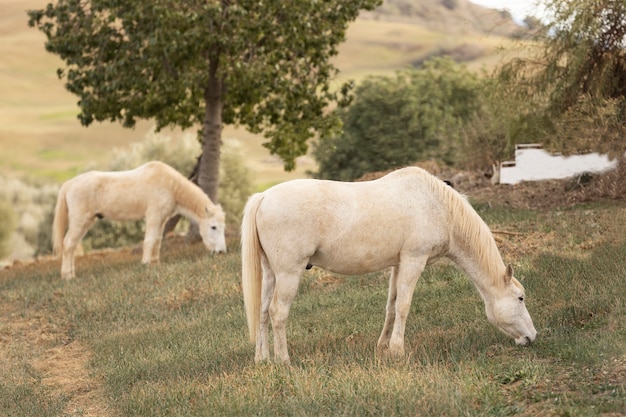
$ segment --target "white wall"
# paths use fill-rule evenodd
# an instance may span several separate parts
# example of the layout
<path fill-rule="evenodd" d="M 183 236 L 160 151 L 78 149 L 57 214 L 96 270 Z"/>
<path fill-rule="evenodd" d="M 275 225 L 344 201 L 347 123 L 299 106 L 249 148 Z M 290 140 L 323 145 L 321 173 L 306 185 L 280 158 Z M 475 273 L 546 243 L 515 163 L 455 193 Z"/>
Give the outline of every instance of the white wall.
<path fill-rule="evenodd" d="M 524 181 L 534 181 L 550 179 L 561 179 L 573 177 L 585 172 L 598 173 L 607 171 L 616 168 L 617 160 L 610 161 L 608 156 L 595 153 L 590 154 L 565 156 L 550 154 L 539 146 L 540 145 L 516 145 L 515 156 L 515 161 L 501 162 L 500 167 L 500 184 L 514 184 Z"/>

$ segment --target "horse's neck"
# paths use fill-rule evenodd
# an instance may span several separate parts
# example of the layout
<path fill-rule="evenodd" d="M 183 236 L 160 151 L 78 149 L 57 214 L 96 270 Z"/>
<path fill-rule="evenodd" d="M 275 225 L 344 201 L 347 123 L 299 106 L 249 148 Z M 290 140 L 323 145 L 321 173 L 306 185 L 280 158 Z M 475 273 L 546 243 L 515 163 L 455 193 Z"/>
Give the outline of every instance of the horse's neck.
<path fill-rule="evenodd" d="M 183 205 L 178 202 L 177 203 L 177 207 L 176 211 L 182 215 L 194 221 L 194 222 L 198 223 L 201 217 L 193 208 Z"/>
<path fill-rule="evenodd" d="M 457 244 L 453 243 L 451 246 L 449 256 L 470 278 L 484 299 L 490 298 L 491 294 L 499 287 L 500 280 L 503 279 L 505 272 L 505 266 L 496 247 L 478 248 L 475 246 L 464 244 Z M 484 249 L 491 256 L 485 256 L 485 253 L 479 252 Z M 494 241 L 489 243 L 495 245 Z"/>
<path fill-rule="evenodd" d="M 205 214 L 206 206 L 206 202 L 202 195 L 189 188 L 191 186 L 195 187 L 195 185 L 188 184 L 182 181 L 176 188 L 174 192 L 174 196 L 176 204 L 176 211 L 182 215 L 193 220 L 193 221 L 198 222 Z"/>
<path fill-rule="evenodd" d="M 451 199 L 449 204 L 451 221 L 450 246 L 449 257 L 455 261 L 469 276 L 483 296 L 488 292 L 500 286 L 504 276 L 505 266 L 491 232 L 486 224 L 473 209 L 466 200 L 456 199 Z"/>
<path fill-rule="evenodd" d="M 476 260 L 463 253 L 451 254 L 449 256 L 469 277 L 483 298 L 484 300 L 490 292 L 491 285 L 491 279 L 487 272 L 482 268 Z"/>

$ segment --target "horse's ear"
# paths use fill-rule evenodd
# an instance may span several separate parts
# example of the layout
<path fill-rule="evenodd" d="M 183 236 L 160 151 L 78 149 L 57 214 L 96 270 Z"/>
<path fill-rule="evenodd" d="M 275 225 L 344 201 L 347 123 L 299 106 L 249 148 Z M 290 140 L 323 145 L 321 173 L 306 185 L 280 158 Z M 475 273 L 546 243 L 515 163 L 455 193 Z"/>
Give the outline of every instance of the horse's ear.
<path fill-rule="evenodd" d="M 513 268 L 511 264 L 508 264 L 506 268 L 504 279 L 507 284 L 510 282 L 513 276 Z"/>

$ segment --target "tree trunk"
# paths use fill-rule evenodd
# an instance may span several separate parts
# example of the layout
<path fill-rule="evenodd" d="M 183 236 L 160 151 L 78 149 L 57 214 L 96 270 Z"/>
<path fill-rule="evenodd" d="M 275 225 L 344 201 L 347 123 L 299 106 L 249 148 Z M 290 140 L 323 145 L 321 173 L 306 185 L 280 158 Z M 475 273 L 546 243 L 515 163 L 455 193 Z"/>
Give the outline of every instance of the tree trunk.
<path fill-rule="evenodd" d="M 222 100 L 223 88 L 223 83 L 217 76 L 217 69 L 218 65 L 216 60 L 212 60 L 210 64 L 209 78 L 209 82 L 204 94 L 206 108 L 202 133 L 202 152 L 198 172 L 198 184 L 216 205 L 218 201 L 219 169 L 222 125 L 222 110 L 223 104 Z"/>
<path fill-rule="evenodd" d="M 223 104 L 222 100 L 223 90 L 223 81 L 217 77 L 218 60 L 211 60 L 209 71 L 209 81 L 204 93 L 205 104 L 206 108 L 203 125 L 201 142 L 202 146 L 202 153 L 199 160 L 197 175 L 197 183 L 201 189 L 205 192 L 214 204 L 218 204 L 219 169 L 222 125 L 222 112 Z M 187 236 L 187 241 L 200 241 L 200 236 L 196 225 L 192 224 Z"/>

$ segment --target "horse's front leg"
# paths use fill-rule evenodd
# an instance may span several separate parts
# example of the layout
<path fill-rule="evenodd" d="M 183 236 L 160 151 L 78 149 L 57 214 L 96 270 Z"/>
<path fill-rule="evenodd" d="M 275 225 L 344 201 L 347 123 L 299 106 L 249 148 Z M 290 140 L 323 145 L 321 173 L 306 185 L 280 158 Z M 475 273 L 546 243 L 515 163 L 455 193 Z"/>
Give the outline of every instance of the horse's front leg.
<path fill-rule="evenodd" d="M 155 263 L 159 262 L 160 250 L 165 222 L 148 216 L 146 218 L 146 232 L 143 244 L 142 263 L 144 264 Z"/>
<path fill-rule="evenodd" d="M 377 343 L 377 350 L 379 354 L 384 352 L 389 348 L 389 344 L 395 319 L 397 291 L 396 282 L 396 267 L 392 267 L 389 282 L 388 295 L 386 307 L 386 315 L 383 329 Z"/>
<path fill-rule="evenodd" d="M 410 309 L 413 293 L 417 282 L 426 264 L 428 256 L 421 257 L 401 259 L 400 264 L 397 269 L 396 274 L 396 301 L 395 305 L 396 309 L 393 329 L 389 343 L 389 351 L 390 355 L 399 357 L 404 355 L 404 336 L 407 317 Z"/>
<path fill-rule="evenodd" d="M 158 231 L 157 238 L 155 241 L 154 246 L 152 250 L 152 254 L 151 261 L 154 262 L 158 262 L 160 258 L 160 252 L 163 239 L 165 226 L 167 222 L 168 218 L 164 218 L 166 219 L 162 221 L 158 227 Z"/>
<path fill-rule="evenodd" d="M 142 254 L 142 264 L 149 264 L 152 262 L 153 256 L 152 257 L 153 250 L 155 243 L 155 238 L 149 237 L 147 233 L 144 239 Z"/>

